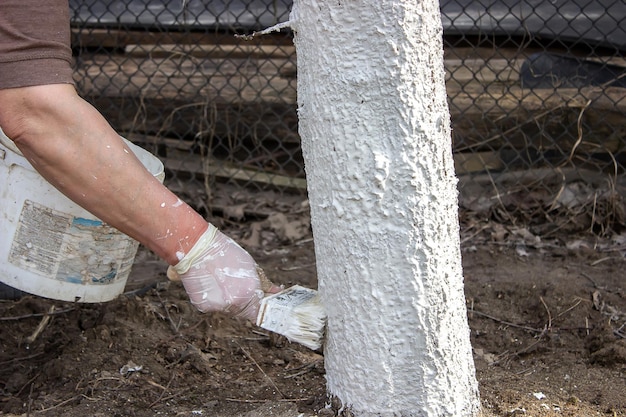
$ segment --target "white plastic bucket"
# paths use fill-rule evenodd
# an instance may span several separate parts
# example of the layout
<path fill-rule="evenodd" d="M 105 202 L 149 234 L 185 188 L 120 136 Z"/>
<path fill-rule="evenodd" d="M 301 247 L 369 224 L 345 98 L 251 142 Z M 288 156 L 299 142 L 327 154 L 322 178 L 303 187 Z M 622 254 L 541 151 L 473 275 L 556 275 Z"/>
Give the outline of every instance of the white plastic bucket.
<path fill-rule="evenodd" d="M 58 300 L 86 303 L 104 302 L 114 299 L 123 292 L 138 248 L 138 242 L 106 224 L 68 199 L 40 176 L 0 129 L 0 282 L 30 294 Z M 149 171 L 162 183 L 164 178 L 164 165 L 152 154 L 124 139 L 130 148 Z"/>

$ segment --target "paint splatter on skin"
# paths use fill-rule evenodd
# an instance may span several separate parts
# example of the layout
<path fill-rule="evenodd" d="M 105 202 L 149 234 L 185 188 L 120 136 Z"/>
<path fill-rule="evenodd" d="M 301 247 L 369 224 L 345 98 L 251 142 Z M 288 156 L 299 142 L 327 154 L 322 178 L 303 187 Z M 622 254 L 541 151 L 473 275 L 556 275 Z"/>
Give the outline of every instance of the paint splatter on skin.
<path fill-rule="evenodd" d="M 154 238 L 157 240 L 160 240 L 167 239 L 173 236 L 175 234 L 169 230 L 171 229 L 167 229 L 164 235 L 158 235 Z"/>

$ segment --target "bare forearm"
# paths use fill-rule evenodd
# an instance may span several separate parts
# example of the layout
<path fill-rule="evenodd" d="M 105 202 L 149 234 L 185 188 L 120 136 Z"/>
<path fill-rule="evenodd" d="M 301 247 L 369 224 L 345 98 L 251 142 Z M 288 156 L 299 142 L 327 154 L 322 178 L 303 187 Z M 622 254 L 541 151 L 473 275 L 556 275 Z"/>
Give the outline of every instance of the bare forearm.
<path fill-rule="evenodd" d="M 189 249 L 206 229 L 206 221 L 160 183 L 143 165 L 98 112 L 76 95 L 72 86 L 60 84 L 0 91 L 0 102 L 14 104 L 0 112 L 0 124 L 39 173 L 68 197 L 104 221 L 146 245 L 171 264 L 175 264 Z"/>

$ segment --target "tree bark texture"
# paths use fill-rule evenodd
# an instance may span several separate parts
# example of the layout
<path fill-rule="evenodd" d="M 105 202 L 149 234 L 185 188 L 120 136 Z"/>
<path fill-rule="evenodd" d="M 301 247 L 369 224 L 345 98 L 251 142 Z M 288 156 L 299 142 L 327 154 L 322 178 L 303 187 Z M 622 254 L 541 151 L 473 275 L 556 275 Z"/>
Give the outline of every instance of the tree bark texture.
<path fill-rule="evenodd" d="M 320 292 L 329 316 L 325 358 L 328 391 L 356 416 L 476 416 L 480 410 L 466 314 L 459 236 L 457 188 L 452 156 L 450 124 L 444 79 L 442 33 L 439 5 L 435 0 L 295 0 L 291 16 L 298 59 L 298 117 L 309 192 Z"/>

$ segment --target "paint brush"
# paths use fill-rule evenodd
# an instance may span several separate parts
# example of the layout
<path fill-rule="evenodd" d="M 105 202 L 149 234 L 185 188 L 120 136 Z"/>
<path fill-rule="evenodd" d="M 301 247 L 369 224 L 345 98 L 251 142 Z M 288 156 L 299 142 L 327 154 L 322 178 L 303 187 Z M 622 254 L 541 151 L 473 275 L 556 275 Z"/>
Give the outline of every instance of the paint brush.
<path fill-rule="evenodd" d="M 285 289 L 275 286 L 267 277 L 262 268 L 257 265 L 256 268 L 265 296 L 261 301 L 256 323 L 260 327 L 286 337 L 289 341 L 299 343 L 313 350 L 319 349 L 323 342 L 327 318 L 326 313 L 322 305 L 317 291 L 297 285 Z"/>
<path fill-rule="evenodd" d="M 322 346 L 325 330 L 327 317 L 317 291 L 296 285 L 277 293 L 262 298 L 256 324 L 260 327 L 284 336 L 290 341 L 299 343 L 313 350 L 317 350 Z"/>
<path fill-rule="evenodd" d="M 261 301 L 256 323 L 260 327 L 286 337 L 289 341 L 301 344 L 313 350 L 321 348 L 324 337 L 327 318 L 326 313 L 321 303 L 318 292 L 298 285 L 279 291 L 280 287 L 275 286 L 267 277 L 262 269 L 257 264 L 256 268 L 261 284 L 261 289 L 266 295 Z M 180 281 L 180 277 L 170 266 L 167 271 L 168 278 L 173 281 Z"/>

